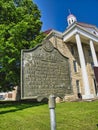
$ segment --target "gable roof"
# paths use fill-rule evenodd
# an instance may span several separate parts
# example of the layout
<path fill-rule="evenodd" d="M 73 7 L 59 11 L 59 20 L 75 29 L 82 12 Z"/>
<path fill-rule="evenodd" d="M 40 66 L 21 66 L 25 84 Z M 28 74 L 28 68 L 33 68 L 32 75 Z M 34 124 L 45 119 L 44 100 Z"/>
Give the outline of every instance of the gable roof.
<path fill-rule="evenodd" d="M 98 33 L 98 28 L 96 26 L 89 24 L 81 22 L 77 22 L 77 25 L 87 28 L 91 28 L 96 30 Z"/>
<path fill-rule="evenodd" d="M 46 34 L 47 35 L 54 29 L 49 29 L 43 32 Z"/>

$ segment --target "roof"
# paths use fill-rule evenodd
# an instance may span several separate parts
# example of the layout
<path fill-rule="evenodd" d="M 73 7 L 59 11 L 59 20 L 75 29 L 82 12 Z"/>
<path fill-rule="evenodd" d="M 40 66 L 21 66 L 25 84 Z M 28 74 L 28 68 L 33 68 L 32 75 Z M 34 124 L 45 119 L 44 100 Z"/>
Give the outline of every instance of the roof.
<path fill-rule="evenodd" d="M 76 18 L 73 14 L 71 14 L 67 16 L 67 19 L 71 17 L 75 17 Z"/>
<path fill-rule="evenodd" d="M 87 28 L 92 28 L 96 30 L 98 33 L 98 28 L 97 27 L 93 25 L 80 22 L 77 22 L 77 25 Z"/>
<path fill-rule="evenodd" d="M 49 29 L 43 32 L 46 34 L 47 35 L 54 29 Z"/>

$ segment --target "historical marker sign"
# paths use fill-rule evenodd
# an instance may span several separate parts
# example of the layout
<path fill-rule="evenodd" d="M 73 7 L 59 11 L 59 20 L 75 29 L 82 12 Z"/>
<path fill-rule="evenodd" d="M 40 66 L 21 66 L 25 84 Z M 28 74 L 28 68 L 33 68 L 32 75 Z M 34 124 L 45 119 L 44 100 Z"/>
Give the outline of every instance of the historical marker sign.
<path fill-rule="evenodd" d="M 70 80 L 69 63 L 68 58 L 64 57 L 57 49 L 55 49 L 50 41 L 46 41 L 46 43 L 44 43 L 31 50 L 23 50 L 22 53 L 22 57 L 21 62 L 22 60 L 21 67 L 21 80 L 22 78 L 21 85 L 21 97 L 25 99 L 26 98 L 34 98 L 43 97 L 41 98 L 49 97 L 50 94 L 55 94 L 53 95 L 62 97 L 66 94 L 70 94 L 72 91 Z"/>

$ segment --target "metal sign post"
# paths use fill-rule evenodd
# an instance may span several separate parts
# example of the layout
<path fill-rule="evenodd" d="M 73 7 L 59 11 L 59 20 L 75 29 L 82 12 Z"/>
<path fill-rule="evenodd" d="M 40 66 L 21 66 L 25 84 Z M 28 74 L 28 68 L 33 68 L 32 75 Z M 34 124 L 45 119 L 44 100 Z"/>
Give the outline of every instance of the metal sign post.
<path fill-rule="evenodd" d="M 50 120 L 51 126 L 51 130 L 56 130 L 56 123 L 55 110 L 56 105 L 55 100 L 55 96 L 54 95 L 50 95 L 49 98 L 49 102 L 50 116 Z"/>

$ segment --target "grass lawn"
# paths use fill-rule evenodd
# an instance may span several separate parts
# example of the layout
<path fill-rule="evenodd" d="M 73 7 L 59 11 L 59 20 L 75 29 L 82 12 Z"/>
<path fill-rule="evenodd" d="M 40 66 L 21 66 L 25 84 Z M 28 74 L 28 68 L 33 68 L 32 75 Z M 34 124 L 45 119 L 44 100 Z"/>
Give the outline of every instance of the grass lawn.
<path fill-rule="evenodd" d="M 0 130 L 50 130 L 50 118 L 49 113 L 48 104 L 30 103 L 23 103 L 19 104 L 19 103 L 14 104 L 8 103 L 10 104 L 0 104 Z M 95 101 L 91 102 L 70 102 L 60 103 L 56 105 L 56 110 L 55 108 L 56 114 L 56 118 L 57 130 L 98 130 L 98 125 L 97 127 L 98 121 L 98 101 Z"/>

